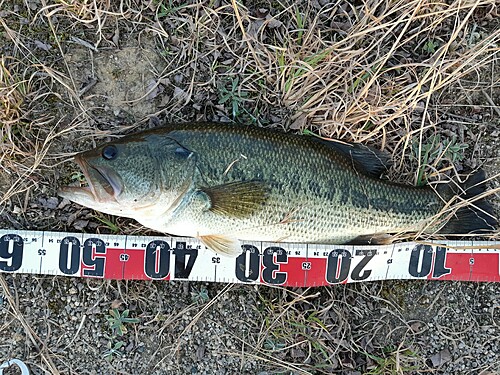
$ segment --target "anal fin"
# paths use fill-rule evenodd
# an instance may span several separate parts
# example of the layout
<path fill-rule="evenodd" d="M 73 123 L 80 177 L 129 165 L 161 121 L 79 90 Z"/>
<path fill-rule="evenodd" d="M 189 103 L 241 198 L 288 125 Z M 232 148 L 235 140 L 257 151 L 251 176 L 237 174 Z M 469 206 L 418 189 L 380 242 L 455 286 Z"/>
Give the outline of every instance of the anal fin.
<path fill-rule="evenodd" d="M 353 245 L 387 245 L 392 243 L 396 240 L 395 236 L 385 233 L 376 233 L 378 234 L 364 235 L 359 236 L 352 240 L 347 243 Z"/>
<path fill-rule="evenodd" d="M 234 238 L 221 235 L 207 235 L 197 237 L 209 248 L 213 251 L 219 254 L 232 257 L 239 255 L 242 251 L 240 244 L 238 240 Z"/>

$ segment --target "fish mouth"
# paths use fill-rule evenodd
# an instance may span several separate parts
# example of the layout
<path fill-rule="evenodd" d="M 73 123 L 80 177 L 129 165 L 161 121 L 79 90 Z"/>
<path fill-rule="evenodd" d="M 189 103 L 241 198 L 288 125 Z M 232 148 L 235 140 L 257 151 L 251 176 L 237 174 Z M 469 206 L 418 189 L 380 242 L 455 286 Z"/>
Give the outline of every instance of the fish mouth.
<path fill-rule="evenodd" d="M 111 200 L 117 203 L 117 199 L 123 190 L 123 184 L 120 176 L 110 168 L 103 166 L 94 166 L 90 164 L 80 155 L 76 155 L 74 159 L 75 163 L 79 166 L 85 178 L 87 184 L 86 186 L 74 187 L 70 186 L 64 187 L 58 192 L 60 196 L 73 200 L 76 195 L 87 200 L 98 202 L 108 202 Z"/>

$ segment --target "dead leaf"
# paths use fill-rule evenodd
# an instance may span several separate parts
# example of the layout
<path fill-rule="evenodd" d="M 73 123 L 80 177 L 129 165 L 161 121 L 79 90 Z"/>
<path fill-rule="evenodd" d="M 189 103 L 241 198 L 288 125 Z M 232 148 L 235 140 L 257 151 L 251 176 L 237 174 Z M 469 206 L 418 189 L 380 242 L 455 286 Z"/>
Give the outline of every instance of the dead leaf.
<path fill-rule="evenodd" d="M 265 8 L 258 8 L 255 12 L 255 17 L 258 18 L 265 18 L 269 13 L 269 9 Z"/>
<path fill-rule="evenodd" d="M 204 345 L 200 345 L 196 350 L 196 358 L 199 360 L 203 359 L 203 358 L 205 355 L 205 349 L 206 349 Z"/>
<path fill-rule="evenodd" d="M 76 220 L 73 225 L 74 228 L 79 231 L 83 230 L 89 223 L 89 220 Z"/>
<path fill-rule="evenodd" d="M 303 129 L 306 125 L 306 115 L 304 114 L 300 114 L 290 125 L 290 129 L 295 130 Z"/>
<path fill-rule="evenodd" d="M 439 352 L 430 357 L 433 367 L 438 367 L 451 360 L 451 354 L 447 347 Z"/>
<path fill-rule="evenodd" d="M 410 327 L 413 332 L 418 333 L 422 331 L 423 327 L 423 326 L 422 322 L 420 322 L 416 321 L 418 322 L 413 322 L 410 326 Z"/>
<path fill-rule="evenodd" d="M 120 32 L 119 28 L 117 27 L 114 34 L 112 38 L 112 42 L 114 43 L 117 48 L 119 48 Z"/>
<path fill-rule="evenodd" d="M 171 99 L 172 98 L 168 95 L 164 95 L 166 96 L 163 96 L 160 104 L 159 107 L 166 107 L 169 103 Z"/>
<path fill-rule="evenodd" d="M 176 86 L 174 88 L 173 98 L 177 100 L 179 102 L 183 101 L 187 97 L 187 93 L 182 89 Z"/>
<path fill-rule="evenodd" d="M 298 348 L 293 347 L 291 350 L 291 356 L 294 358 L 304 358 L 305 356 L 305 355 L 304 351 Z"/>
<path fill-rule="evenodd" d="M 70 39 L 70 41 L 83 46 L 92 50 L 96 52 L 98 52 L 98 50 L 95 46 L 88 42 L 77 37 L 71 36 Z"/>
<path fill-rule="evenodd" d="M 277 28 L 282 26 L 283 24 L 282 22 L 276 19 L 270 15 L 268 14 L 265 19 L 266 19 L 267 23 L 266 21 L 267 26 L 271 29 Z"/>
<path fill-rule="evenodd" d="M 51 45 L 44 43 L 38 40 L 35 40 L 34 42 L 37 48 L 39 48 L 45 51 L 49 51 L 52 48 Z"/>
<path fill-rule="evenodd" d="M 146 90 L 147 94 L 147 100 L 152 100 L 158 96 L 158 94 L 162 93 L 163 91 L 163 86 L 159 85 L 156 81 L 155 79 L 149 79 L 147 82 Z"/>

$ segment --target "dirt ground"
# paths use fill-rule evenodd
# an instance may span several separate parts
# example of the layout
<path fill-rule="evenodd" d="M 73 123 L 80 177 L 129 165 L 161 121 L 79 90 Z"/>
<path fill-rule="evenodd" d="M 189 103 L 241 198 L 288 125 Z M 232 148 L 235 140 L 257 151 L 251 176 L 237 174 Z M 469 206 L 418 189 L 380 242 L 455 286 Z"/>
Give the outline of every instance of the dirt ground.
<path fill-rule="evenodd" d="M 166 122 L 205 121 L 238 122 L 296 132 L 307 131 L 350 142 L 362 142 L 391 152 L 394 163 L 387 177 L 399 183 L 418 184 L 439 180 L 468 168 L 483 167 L 491 179 L 490 200 L 499 214 L 500 128 L 500 5 L 494 1 L 337 1 L 261 1 L 83 0 L 61 1 L 37 0 L 0 0 L 0 229 L 29 229 L 99 233 L 152 234 L 132 220 L 104 215 L 58 198 L 57 188 L 81 180 L 77 167 L 69 161 L 74 154 L 116 137 Z M 177 282 L 105 281 L 49 276 L 0 274 L 0 363 L 12 358 L 22 359 L 34 374 L 461 374 L 500 375 L 500 284 L 491 283 L 392 281 L 342 285 L 325 288 L 284 288 L 261 286 Z M 19 374 L 12 366 L 3 374 Z M 498 241 L 498 232 L 488 237 Z"/>

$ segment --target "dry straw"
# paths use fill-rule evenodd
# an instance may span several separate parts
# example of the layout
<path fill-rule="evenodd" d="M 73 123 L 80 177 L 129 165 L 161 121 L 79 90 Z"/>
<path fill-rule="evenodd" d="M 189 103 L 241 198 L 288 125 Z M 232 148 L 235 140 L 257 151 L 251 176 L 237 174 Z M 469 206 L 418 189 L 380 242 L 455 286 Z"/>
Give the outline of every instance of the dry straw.
<path fill-rule="evenodd" d="M 427 139 L 443 132 L 440 124 L 453 116 L 441 103 L 450 92 L 468 90 L 483 93 L 492 105 L 482 107 L 486 111 L 499 111 L 491 98 L 493 90 L 498 90 L 498 78 L 484 73 L 497 70 L 500 30 L 492 29 L 490 33 L 477 33 L 478 22 L 496 18 L 497 3 L 493 0 L 437 2 L 420 0 L 408 1 L 371 1 L 355 6 L 346 2 L 276 2 L 272 8 L 247 7 L 236 1 L 196 1 L 188 3 L 126 1 L 116 2 L 94 0 L 47 2 L 33 14 L 33 25 L 43 24 L 54 41 L 52 53 L 59 57 L 57 63 L 42 62 L 29 48 L 32 37 L 22 25 L 17 28 L 0 18 L 6 40 L 12 47 L 12 57 L 2 57 L 0 75 L 2 134 L 1 154 L 2 170 L 9 178 L 9 186 L 0 199 L 3 205 L 17 194 L 37 185 L 38 175 L 43 175 L 45 166 L 50 167 L 67 159 L 68 153 L 51 151 L 54 143 L 93 133 L 98 137 L 109 135 L 110 131 L 95 128 L 94 109 L 85 102 L 65 57 L 71 45 L 80 44 L 92 54 L 119 47 L 125 33 L 139 35 L 138 40 L 155 37 L 158 51 L 165 51 L 165 66 L 158 71 L 156 84 L 146 93 L 123 103 L 124 107 L 145 99 L 157 87 L 177 74 L 183 74 L 188 77 L 179 100 L 170 100 L 154 114 L 176 121 L 183 121 L 193 105 L 204 106 L 247 120 L 295 131 L 308 129 L 325 137 L 372 144 L 393 154 L 395 164 L 388 177 L 399 182 L 418 183 L 425 177 L 443 181 L 455 173 L 445 148 L 434 160 L 425 160 L 425 150 Z M 49 99 L 64 102 L 73 112 L 62 118 L 53 115 L 48 104 L 45 116 L 33 117 L 33 108 L 42 106 Z M 219 105 L 213 98 L 220 97 L 223 83 L 233 82 L 230 100 Z M 451 203 L 443 213 L 447 216 L 468 202 Z M 75 28 L 86 28 L 91 31 L 86 38 L 71 33 Z M 125 124 L 119 132 L 141 125 L 142 118 L 135 124 Z M 65 45 L 61 40 L 60 33 L 67 33 Z M 484 195 L 496 194 L 495 189 Z"/>

